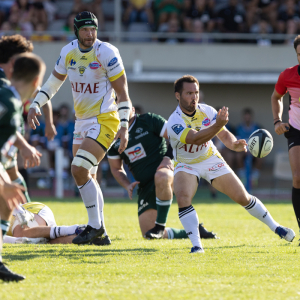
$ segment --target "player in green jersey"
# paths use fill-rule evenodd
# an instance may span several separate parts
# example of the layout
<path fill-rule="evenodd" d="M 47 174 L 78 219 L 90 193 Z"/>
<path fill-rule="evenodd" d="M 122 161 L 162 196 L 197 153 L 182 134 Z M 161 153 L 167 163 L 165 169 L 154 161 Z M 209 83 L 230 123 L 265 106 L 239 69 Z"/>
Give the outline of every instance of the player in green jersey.
<path fill-rule="evenodd" d="M 0 159 L 1 161 L 6 158 L 11 145 L 16 141 L 22 118 L 22 102 L 28 99 L 40 84 L 43 78 L 45 70 L 45 63 L 37 56 L 30 53 L 26 53 L 15 57 L 11 82 L 12 85 L 0 88 L 0 150 Z M 6 200 L 7 195 L 0 194 L 0 218 L 2 235 L 0 236 L 4 237 L 9 227 L 9 221 L 11 216 L 13 205 L 7 205 L 12 203 Z M 24 280 L 23 276 L 11 272 L 2 262 L 1 255 L 0 258 L 0 279 L 7 281 L 15 281 Z M 1 178 L 4 182 L 11 183 L 8 174 L 3 168 L 2 164 L 0 164 L 1 170 Z M 2 249 L 2 238 L 0 243 L 0 249 Z"/>
<path fill-rule="evenodd" d="M 0 87 L 10 85 L 10 80 L 12 75 L 14 58 L 16 55 L 33 51 L 33 46 L 31 42 L 24 37 L 17 34 L 18 35 L 4 36 L 0 39 Z M 24 160 L 25 166 L 32 167 L 39 164 L 40 159 L 39 157 L 39 153 L 34 147 L 30 146 L 22 136 L 24 133 L 24 123 L 22 117 L 21 122 L 21 131 L 17 138 L 15 145 L 12 145 L 9 151 L 9 156 L 13 158 L 10 161 L 5 167 L 10 178 L 14 182 L 23 185 L 25 188 L 25 196 L 28 202 L 30 202 L 30 198 L 27 191 L 27 187 L 24 179 L 18 169 L 16 156 L 16 152 L 20 149 L 20 153 Z M 49 140 L 54 138 L 56 132 L 54 124 L 53 126 L 52 113 L 52 108 L 51 103 L 48 103 L 44 110 L 46 122 L 45 134 Z"/>
<path fill-rule="evenodd" d="M 120 185 L 124 187 L 128 192 L 130 199 L 132 199 L 132 192 L 136 185 L 139 185 L 138 194 L 138 212 L 140 228 L 143 236 L 149 239 L 170 238 L 188 238 L 184 229 L 165 228 L 168 214 L 172 202 L 173 194 L 173 164 L 169 154 L 168 157 L 167 144 L 165 138 L 167 138 L 166 129 L 166 120 L 161 116 L 151 113 L 141 115 L 135 114 L 134 108 L 132 108 L 129 124 L 129 139 L 127 149 L 120 155 L 118 151 L 119 143 L 118 139 L 108 152 L 108 158 L 111 169 L 113 175 Z M 202 238 L 217 238 L 213 232 L 209 232 L 199 223 L 199 228 Z M 128 165 L 136 181 L 132 183 L 129 180 L 123 167 L 122 160 Z"/>

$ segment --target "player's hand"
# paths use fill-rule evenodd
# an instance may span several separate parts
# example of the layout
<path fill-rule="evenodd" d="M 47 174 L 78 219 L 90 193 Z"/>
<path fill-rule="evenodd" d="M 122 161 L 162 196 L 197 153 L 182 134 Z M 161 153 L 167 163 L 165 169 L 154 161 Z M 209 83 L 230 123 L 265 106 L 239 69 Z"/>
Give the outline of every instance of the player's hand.
<path fill-rule="evenodd" d="M 137 185 L 141 182 L 136 181 L 134 182 L 129 185 L 128 186 L 126 190 L 127 190 L 128 194 L 130 199 L 132 200 L 132 197 L 133 191 L 136 185 Z"/>
<path fill-rule="evenodd" d="M 169 170 L 174 171 L 174 166 L 172 160 L 168 157 L 164 157 L 162 161 L 159 166 L 158 165 L 157 171 L 160 169 L 164 168 L 171 169 Z"/>
<path fill-rule="evenodd" d="M 17 207 L 19 203 L 26 203 L 26 199 L 22 191 L 25 191 L 25 187 L 15 183 L 9 183 L 4 181 L 2 186 L 1 187 L 1 195 L 2 197 L 6 202 L 9 208 L 12 210 L 16 207 Z"/>
<path fill-rule="evenodd" d="M 121 127 L 117 133 L 115 139 L 113 140 L 118 140 L 116 139 L 120 138 L 120 145 L 118 151 L 121 154 L 127 147 L 129 135 L 128 134 L 128 129 L 124 127 Z"/>
<path fill-rule="evenodd" d="M 40 164 L 40 157 L 43 155 L 34 147 L 29 145 L 26 147 L 22 147 L 24 148 L 20 149 L 20 153 L 24 161 L 24 169 L 29 168 L 37 166 L 41 165 Z"/>
<path fill-rule="evenodd" d="M 238 141 L 233 142 L 233 149 L 231 150 L 238 152 L 247 152 L 247 144 L 246 140 L 242 139 L 240 140 L 236 140 Z"/>
<path fill-rule="evenodd" d="M 288 123 L 279 122 L 275 124 L 275 128 L 274 128 L 276 133 L 279 135 L 280 135 L 288 131 L 289 131 L 290 127 Z"/>
<path fill-rule="evenodd" d="M 49 124 L 51 123 L 46 123 L 45 130 L 45 136 L 47 137 L 48 141 L 52 141 L 57 134 L 56 128 L 54 124 L 53 123 Z"/>
<path fill-rule="evenodd" d="M 216 123 L 217 125 L 222 127 L 226 125 L 227 124 L 229 120 L 229 116 L 228 107 L 224 107 L 223 105 L 223 108 L 218 111 L 216 119 Z"/>
<path fill-rule="evenodd" d="M 36 125 L 39 126 L 40 126 L 40 124 L 37 118 L 37 116 L 41 116 L 42 115 L 40 110 L 37 108 L 30 108 L 28 113 L 27 120 L 28 124 L 31 128 L 35 130 L 36 129 Z"/>

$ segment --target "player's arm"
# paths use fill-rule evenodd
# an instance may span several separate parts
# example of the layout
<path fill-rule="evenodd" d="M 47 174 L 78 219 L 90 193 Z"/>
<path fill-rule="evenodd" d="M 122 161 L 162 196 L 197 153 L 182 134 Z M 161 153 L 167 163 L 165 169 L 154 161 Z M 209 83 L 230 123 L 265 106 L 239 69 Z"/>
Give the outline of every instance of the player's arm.
<path fill-rule="evenodd" d="M 63 75 L 64 74 L 60 74 L 54 69 L 53 71 L 35 98 L 33 102 L 30 107 L 28 114 L 28 124 L 32 129 L 36 129 L 36 125 L 40 125 L 39 120 L 38 122 L 37 116 L 41 115 L 41 113 L 40 108 L 46 104 L 56 93 L 59 89 L 63 83 L 67 76 L 67 74 Z"/>
<path fill-rule="evenodd" d="M 45 119 L 45 135 L 49 141 L 54 139 L 54 138 L 57 134 L 56 128 L 53 122 L 53 118 L 52 105 L 51 101 L 48 101 L 43 107 L 43 111 Z"/>
<path fill-rule="evenodd" d="M 226 147 L 234 151 L 239 152 L 247 152 L 247 143 L 244 139 L 238 140 L 236 138 L 233 134 L 224 127 L 224 129 L 220 132 L 217 135 L 217 136 Z"/>
<path fill-rule="evenodd" d="M 224 107 L 218 111 L 216 118 L 216 123 L 209 127 L 209 128 L 199 131 L 193 130 L 195 129 L 186 128 L 184 132 L 182 134 L 180 138 L 181 141 L 187 143 L 185 144 L 190 144 L 201 145 L 207 142 L 213 138 L 227 123 L 229 119 L 228 118 L 228 107 Z"/>
<path fill-rule="evenodd" d="M 278 135 L 280 135 L 288 131 L 289 131 L 289 125 L 288 123 L 284 123 L 282 122 L 283 104 L 283 95 L 279 94 L 274 88 L 274 91 L 271 97 L 271 101 L 273 117 L 274 121 L 275 131 Z"/>
<path fill-rule="evenodd" d="M 127 176 L 127 175 L 123 167 L 123 163 L 121 159 L 120 158 L 114 159 L 108 158 L 109 163 L 112 175 L 113 175 L 116 180 L 121 186 L 127 190 L 128 194 L 130 199 L 132 199 L 132 195 L 134 187 L 138 184 L 140 183 L 136 181 L 132 183 L 131 183 Z"/>
<path fill-rule="evenodd" d="M 111 81 L 111 84 L 116 93 L 117 97 L 118 110 L 120 118 L 121 126 L 115 138 L 116 141 L 119 137 L 121 141 L 120 144 L 118 151 L 121 153 L 126 149 L 128 142 L 128 126 L 130 113 L 132 105 L 130 98 L 129 97 L 126 75 L 125 73 L 117 79 L 113 81 Z"/>

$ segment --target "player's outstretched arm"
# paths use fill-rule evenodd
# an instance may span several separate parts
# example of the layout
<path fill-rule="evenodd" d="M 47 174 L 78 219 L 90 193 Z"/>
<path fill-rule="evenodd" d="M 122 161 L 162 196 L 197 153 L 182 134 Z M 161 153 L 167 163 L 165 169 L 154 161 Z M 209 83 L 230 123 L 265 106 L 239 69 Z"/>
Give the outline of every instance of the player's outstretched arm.
<path fill-rule="evenodd" d="M 280 95 L 274 88 L 274 91 L 271 97 L 271 101 L 273 117 L 274 124 L 275 128 L 274 128 L 276 133 L 279 135 L 280 135 L 288 131 L 289 131 L 289 125 L 288 123 L 284 123 L 282 122 L 283 104 L 283 95 Z"/>
<path fill-rule="evenodd" d="M 56 93 L 59 89 L 63 83 L 67 76 L 68 75 L 64 75 L 60 74 L 55 70 L 53 70 L 53 71 L 46 82 L 42 87 L 41 89 L 33 101 L 33 102 L 30 107 L 28 114 L 28 124 L 32 129 L 36 129 L 36 125 L 38 126 L 40 125 L 38 121 L 37 116 L 40 116 L 41 114 L 40 108 L 46 104 Z"/>
<path fill-rule="evenodd" d="M 52 105 L 51 101 L 48 101 L 43 107 L 43 111 L 45 119 L 45 135 L 49 141 L 53 140 L 54 138 L 57 134 L 56 128 L 53 122 L 53 118 Z"/>
<path fill-rule="evenodd" d="M 246 140 L 242 139 L 241 140 L 237 140 L 235 136 L 225 128 L 222 131 L 217 134 L 217 136 L 222 142 L 226 147 L 234 151 L 239 152 L 247 152 L 247 144 Z"/>
<path fill-rule="evenodd" d="M 135 187 L 135 186 L 140 183 L 136 181 L 132 183 L 130 183 L 130 180 L 129 180 L 125 171 L 123 167 L 123 163 L 121 159 L 108 159 L 111 171 L 112 174 L 117 181 L 121 186 L 127 190 L 129 197 L 132 201 L 132 194 Z"/>
<path fill-rule="evenodd" d="M 216 123 L 210 127 L 204 130 L 199 131 L 197 132 L 196 130 L 190 129 L 187 135 L 185 140 L 186 144 L 190 144 L 201 145 L 207 142 L 213 138 L 228 122 L 228 115 L 229 117 L 228 108 L 224 107 L 217 112 Z"/>
<path fill-rule="evenodd" d="M 130 99 L 128 93 L 127 79 L 125 73 L 123 75 L 114 81 L 111 82 L 112 86 L 116 93 L 119 113 L 121 124 L 121 126 L 115 138 L 115 140 L 119 138 L 121 139 L 120 145 L 118 151 L 120 153 L 121 153 L 126 149 L 128 142 L 128 126 L 130 113 L 132 106 L 131 100 Z"/>

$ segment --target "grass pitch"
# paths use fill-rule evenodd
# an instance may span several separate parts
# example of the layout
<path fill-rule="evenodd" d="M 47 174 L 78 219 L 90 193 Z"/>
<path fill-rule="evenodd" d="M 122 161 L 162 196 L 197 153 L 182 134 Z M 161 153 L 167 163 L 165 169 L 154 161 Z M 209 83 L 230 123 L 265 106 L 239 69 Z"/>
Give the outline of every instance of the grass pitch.
<path fill-rule="evenodd" d="M 31 299 L 123 299 L 288 299 L 300 299 L 300 275 L 299 264 L 300 248 L 296 239 L 291 243 L 286 242 L 270 231 L 268 227 L 252 217 L 238 205 L 225 198 L 213 201 L 198 194 L 193 204 L 198 213 L 199 219 L 210 230 L 214 230 L 220 236 L 220 240 L 202 240 L 206 254 L 189 255 L 191 244 L 189 240 L 144 240 L 141 236 L 138 225 L 136 201 L 130 201 L 122 199 L 105 200 L 105 221 L 113 245 L 104 247 L 65 245 L 4 245 L 3 258 L 12 270 L 26 276 L 26 280 L 20 283 L 0 283 L 0 299 L 26 300 Z M 82 201 L 78 199 L 65 199 L 61 201 L 53 199 L 33 199 L 47 204 L 53 211 L 59 225 L 83 224 L 87 222 L 87 215 Z M 269 211 L 280 224 L 298 230 L 291 202 L 264 201 Z M 182 228 L 178 215 L 177 203 L 173 203 L 169 214 L 168 227 Z"/>

